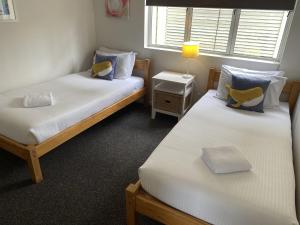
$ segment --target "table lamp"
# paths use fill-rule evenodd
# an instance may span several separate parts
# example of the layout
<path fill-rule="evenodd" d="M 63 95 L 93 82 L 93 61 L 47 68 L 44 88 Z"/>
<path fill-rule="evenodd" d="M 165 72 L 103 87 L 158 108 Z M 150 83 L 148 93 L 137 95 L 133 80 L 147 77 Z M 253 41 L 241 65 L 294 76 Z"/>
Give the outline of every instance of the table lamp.
<path fill-rule="evenodd" d="M 182 56 L 187 59 L 186 66 L 186 74 L 183 75 L 183 78 L 189 79 L 192 76 L 189 74 L 190 60 L 190 59 L 195 58 L 197 58 L 199 54 L 199 44 L 195 42 L 185 42 L 182 47 Z"/>

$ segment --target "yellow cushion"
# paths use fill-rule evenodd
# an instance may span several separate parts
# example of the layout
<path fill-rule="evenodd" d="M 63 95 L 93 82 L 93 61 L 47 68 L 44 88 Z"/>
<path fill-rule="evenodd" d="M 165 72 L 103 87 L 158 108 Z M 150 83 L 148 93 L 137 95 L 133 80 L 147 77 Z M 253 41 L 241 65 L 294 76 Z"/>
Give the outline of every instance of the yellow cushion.
<path fill-rule="evenodd" d="M 236 76 L 232 75 L 232 86 L 226 85 L 229 95 L 227 102 L 227 106 L 234 108 L 263 113 L 263 105 L 265 96 L 265 92 L 267 91 L 270 81 L 262 79 L 254 78 L 248 78 Z"/>
<path fill-rule="evenodd" d="M 104 61 L 93 65 L 92 68 L 92 73 L 93 77 L 99 77 L 106 76 L 110 73 L 111 73 L 113 69 L 112 64 L 110 61 Z"/>
<path fill-rule="evenodd" d="M 229 96 L 237 103 L 231 105 L 236 108 L 241 106 L 241 105 L 246 103 L 250 103 L 250 102 L 255 105 L 262 101 L 264 96 L 264 92 L 262 88 L 260 87 L 256 87 L 245 90 L 239 90 L 231 88 L 229 85 L 225 85 L 228 90 Z M 257 100 L 259 102 L 257 102 L 253 100 Z"/>

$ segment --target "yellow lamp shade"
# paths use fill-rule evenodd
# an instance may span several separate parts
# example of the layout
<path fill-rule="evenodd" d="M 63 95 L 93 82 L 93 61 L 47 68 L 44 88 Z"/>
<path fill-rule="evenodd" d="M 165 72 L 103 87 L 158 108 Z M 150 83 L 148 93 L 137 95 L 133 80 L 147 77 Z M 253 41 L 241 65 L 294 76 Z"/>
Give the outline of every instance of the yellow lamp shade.
<path fill-rule="evenodd" d="M 186 58 L 194 58 L 198 57 L 199 53 L 199 44 L 194 42 L 185 42 L 182 47 L 182 56 Z"/>

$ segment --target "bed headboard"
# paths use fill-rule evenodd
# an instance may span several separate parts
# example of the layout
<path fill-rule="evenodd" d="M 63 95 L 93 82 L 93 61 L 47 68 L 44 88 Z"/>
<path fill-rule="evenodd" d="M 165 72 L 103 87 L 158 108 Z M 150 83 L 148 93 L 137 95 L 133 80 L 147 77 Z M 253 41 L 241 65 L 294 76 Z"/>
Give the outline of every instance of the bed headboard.
<path fill-rule="evenodd" d="M 291 114 L 293 113 L 295 108 L 300 91 L 300 81 L 289 81 L 285 86 L 282 92 L 283 95 L 286 96 L 286 99 L 289 104 Z M 216 89 L 220 76 L 220 71 L 214 68 L 211 68 L 209 71 L 209 77 L 207 85 L 207 90 L 214 89 Z"/>
<path fill-rule="evenodd" d="M 150 87 L 150 66 L 151 60 L 149 59 L 136 59 L 134 67 L 134 71 L 133 74 L 135 75 L 142 76 L 144 79 L 144 87 L 146 90 L 145 99 L 145 103 L 146 105 L 149 101 L 148 95 L 149 96 L 148 92 L 148 87 Z"/>
<path fill-rule="evenodd" d="M 150 74 L 150 59 L 136 59 L 134 67 L 134 74 L 139 74 L 137 75 L 143 76 L 144 80 L 144 86 L 147 87 L 149 86 Z"/>

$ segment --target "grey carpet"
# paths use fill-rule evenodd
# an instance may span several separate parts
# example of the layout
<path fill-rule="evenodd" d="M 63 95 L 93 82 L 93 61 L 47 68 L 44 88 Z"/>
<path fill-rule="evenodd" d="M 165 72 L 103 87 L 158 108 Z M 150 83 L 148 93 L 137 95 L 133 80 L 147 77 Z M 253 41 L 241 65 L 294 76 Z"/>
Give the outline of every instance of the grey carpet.
<path fill-rule="evenodd" d="M 161 115 L 155 120 L 151 120 L 149 112 L 140 104 L 133 104 L 84 132 L 48 154 L 41 159 L 41 165 L 45 180 L 39 185 L 32 185 L 25 162 L 4 151 L 0 150 L 0 225 L 7 225 L 81 225 L 91 224 L 104 225 L 125 225 L 125 205 L 124 190 L 129 183 L 138 180 L 137 169 L 142 164 L 175 124 L 177 120 L 172 117 Z M 141 225 L 156 225 L 159 224 L 146 218 L 139 218 Z"/>

